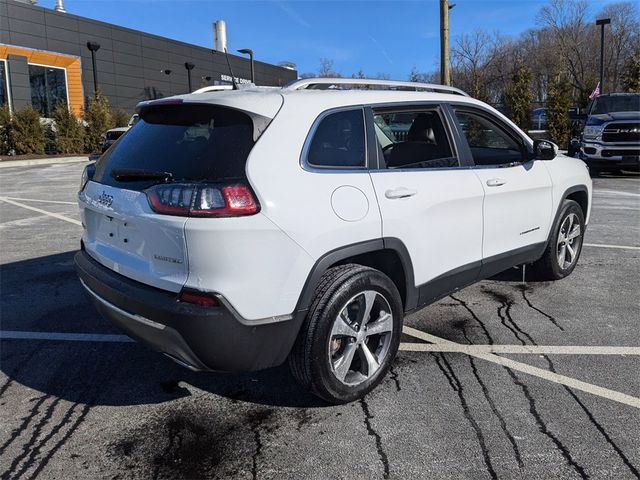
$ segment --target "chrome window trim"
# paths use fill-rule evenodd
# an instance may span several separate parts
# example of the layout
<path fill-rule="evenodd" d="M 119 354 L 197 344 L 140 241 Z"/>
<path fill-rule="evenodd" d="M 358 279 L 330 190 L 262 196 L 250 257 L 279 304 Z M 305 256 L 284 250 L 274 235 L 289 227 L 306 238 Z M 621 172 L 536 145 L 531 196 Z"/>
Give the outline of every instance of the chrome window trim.
<path fill-rule="evenodd" d="M 369 171 L 369 158 L 366 123 L 366 119 L 364 105 L 352 105 L 328 109 L 320 113 L 314 121 L 304 142 L 300 157 L 299 163 L 303 170 L 315 173 L 361 173 Z M 316 133 L 318 127 L 323 120 L 331 114 L 356 110 L 360 110 L 363 122 L 364 146 L 365 161 L 363 166 L 347 166 L 343 167 L 333 166 L 323 166 L 311 164 L 308 160 L 308 156 L 310 145 Z"/>

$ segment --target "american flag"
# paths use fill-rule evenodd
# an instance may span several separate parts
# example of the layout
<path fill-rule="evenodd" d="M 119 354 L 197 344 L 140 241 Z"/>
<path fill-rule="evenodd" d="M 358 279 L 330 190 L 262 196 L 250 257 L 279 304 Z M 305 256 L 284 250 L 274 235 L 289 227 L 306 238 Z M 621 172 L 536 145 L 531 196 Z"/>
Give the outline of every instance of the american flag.
<path fill-rule="evenodd" d="M 593 92 L 590 94 L 589 99 L 590 100 L 595 98 L 599 96 L 600 94 L 600 84 L 599 81 Z"/>

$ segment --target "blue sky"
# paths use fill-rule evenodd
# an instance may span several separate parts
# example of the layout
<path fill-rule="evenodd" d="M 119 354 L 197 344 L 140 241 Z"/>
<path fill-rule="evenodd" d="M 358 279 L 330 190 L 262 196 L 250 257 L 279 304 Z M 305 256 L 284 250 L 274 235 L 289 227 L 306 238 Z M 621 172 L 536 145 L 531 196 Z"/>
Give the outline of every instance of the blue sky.
<path fill-rule="evenodd" d="M 213 39 L 211 22 L 223 18 L 227 23 L 229 49 L 252 48 L 258 60 L 274 63 L 287 60 L 296 63 L 300 73 L 317 71 L 321 56 L 334 60 L 334 69 L 349 76 L 361 69 L 369 76 L 385 73 L 396 79 L 406 79 L 413 66 L 423 72 L 435 70 L 438 63 L 439 41 L 438 37 L 439 13 L 438 0 L 390 1 L 377 0 L 345 1 L 335 0 L 313 1 L 243 0 L 229 1 L 207 0 L 65 0 L 65 8 L 71 13 L 208 47 L 212 47 Z M 450 24 L 452 40 L 459 34 L 481 28 L 513 36 L 535 26 L 537 12 L 547 2 L 536 0 L 449 0 L 458 5 L 451 11 Z M 594 16 L 609 0 L 591 0 L 588 5 Z M 56 0 L 40 0 L 40 6 L 52 7 Z"/>

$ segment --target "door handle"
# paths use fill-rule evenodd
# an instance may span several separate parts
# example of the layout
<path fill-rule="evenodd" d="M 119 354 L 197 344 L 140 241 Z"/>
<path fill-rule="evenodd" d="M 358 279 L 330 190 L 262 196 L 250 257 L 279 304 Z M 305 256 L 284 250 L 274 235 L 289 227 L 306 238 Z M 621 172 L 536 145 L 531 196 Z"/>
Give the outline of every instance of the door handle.
<path fill-rule="evenodd" d="M 493 187 L 497 186 L 501 186 L 507 183 L 505 179 L 498 178 L 494 178 L 486 181 L 487 186 Z"/>
<path fill-rule="evenodd" d="M 385 192 L 385 197 L 389 199 L 396 199 L 407 198 L 415 195 L 418 193 L 417 190 L 410 189 L 403 187 L 397 187 L 399 188 L 390 189 Z"/>

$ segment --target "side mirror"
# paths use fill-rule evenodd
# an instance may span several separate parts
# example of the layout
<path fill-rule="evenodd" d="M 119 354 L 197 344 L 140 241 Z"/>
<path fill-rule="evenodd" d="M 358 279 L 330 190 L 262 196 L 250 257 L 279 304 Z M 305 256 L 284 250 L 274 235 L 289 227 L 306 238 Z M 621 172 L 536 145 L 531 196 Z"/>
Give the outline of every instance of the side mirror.
<path fill-rule="evenodd" d="M 533 148 L 534 152 L 534 160 L 553 160 L 557 156 L 558 148 L 554 143 L 548 140 L 534 140 Z"/>

